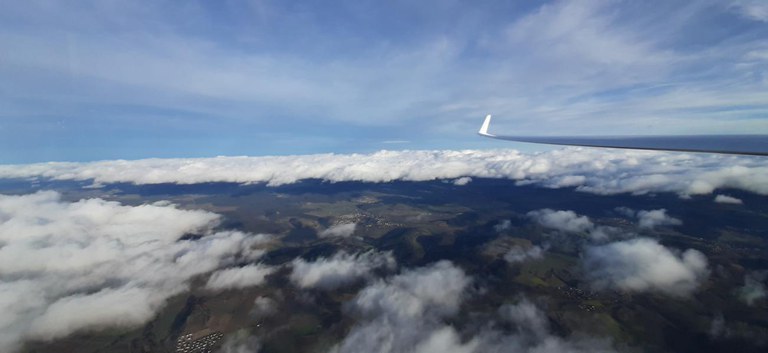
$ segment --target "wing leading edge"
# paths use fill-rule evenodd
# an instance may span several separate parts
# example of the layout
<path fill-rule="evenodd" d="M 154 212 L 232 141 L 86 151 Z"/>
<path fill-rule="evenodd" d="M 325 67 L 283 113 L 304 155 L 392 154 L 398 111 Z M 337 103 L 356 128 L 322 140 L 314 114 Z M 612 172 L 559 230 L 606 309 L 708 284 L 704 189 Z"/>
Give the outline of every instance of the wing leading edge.
<path fill-rule="evenodd" d="M 648 150 L 694 152 L 764 156 L 768 156 L 768 135 L 690 135 L 668 136 L 578 136 L 574 137 L 564 136 L 516 136 L 496 135 L 488 132 L 491 120 L 491 115 L 487 115 L 478 133 L 483 136 L 497 139 L 530 143 L 592 147 Z"/>

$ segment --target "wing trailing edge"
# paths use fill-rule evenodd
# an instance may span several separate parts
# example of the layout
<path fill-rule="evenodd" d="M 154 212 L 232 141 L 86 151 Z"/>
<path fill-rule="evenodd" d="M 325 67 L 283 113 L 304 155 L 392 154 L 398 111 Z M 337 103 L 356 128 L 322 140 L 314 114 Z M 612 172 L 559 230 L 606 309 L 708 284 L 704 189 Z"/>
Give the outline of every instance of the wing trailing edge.
<path fill-rule="evenodd" d="M 768 135 L 688 135 L 666 136 L 517 136 L 497 135 L 489 133 L 491 115 L 487 115 L 478 133 L 482 136 L 496 139 L 529 143 L 605 148 L 648 150 L 711 153 L 762 156 L 768 156 Z"/>

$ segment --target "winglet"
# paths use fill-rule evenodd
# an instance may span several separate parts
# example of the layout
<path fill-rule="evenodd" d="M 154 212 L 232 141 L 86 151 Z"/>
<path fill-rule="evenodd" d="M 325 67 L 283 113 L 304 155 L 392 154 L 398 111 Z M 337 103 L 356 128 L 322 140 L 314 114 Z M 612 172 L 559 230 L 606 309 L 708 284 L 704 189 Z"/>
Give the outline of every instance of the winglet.
<path fill-rule="evenodd" d="M 480 135 L 493 137 L 494 135 L 488 133 L 489 126 L 491 121 L 491 116 L 490 114 L 486 116 L 484 121 L 479 131 L 478 132 Z"/>

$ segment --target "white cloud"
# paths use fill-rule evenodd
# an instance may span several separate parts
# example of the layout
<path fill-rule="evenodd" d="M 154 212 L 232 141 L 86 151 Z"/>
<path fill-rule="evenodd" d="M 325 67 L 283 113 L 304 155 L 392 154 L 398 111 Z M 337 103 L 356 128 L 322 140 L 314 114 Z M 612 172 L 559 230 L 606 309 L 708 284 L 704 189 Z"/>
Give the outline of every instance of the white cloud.
<path fill-rule="evenodd" d="M 254 306 L 250 314 L 257 318 L 261 318 L 273 315 L 277 312 L 277 303 L 274 299 L 263 296 L 259 296 L 254 301 Z"/>
<path fill-rule="evenodd" d="M 618 213 L 630 218 L 636 218 L 638 222 L 638 226 L 641 228 L 652 229 L 661 226 L 666 226 L 683 225 L 682 221 L 666 214 L 666 209 L 648 210 L 641 210 L 637 211 L 627 207 L 619 207 L 615 209 Z"/>
<path fill-rule="evenodd" d="M 454 185 L 461 186 L 469 184 L 472 180 L 472 178 L 468 177 L 460 177 L 462 178 L 455 179 L 453 182 Z"/>
<path fill-rule="evenodd" d="M 337 353 L 352 352 L 398 353 L 411 352 L 433 353 L 452 352 L 460 353 L 469 352 L 612 352 L 608 341 L 602 340 L 558 337 L 550 331 L 548 319 L 544 313 L 533 304 L 525 300 L 518 304 L 501 306 L 498 311 L 498 316 L 505 325 L 514 327 L 514 333 L 498 329 L 494 321 L 468 324 L 483 328 L 478 332 L 463 334 L 446 321 L 451 320 L 458 312 L 472 279 L 450 262 L 443 261 L 429 266 L 405 271 L 401 274 L 387 279 L 378 280 L 359 292 L 356 298 L 349 303 L 350 310 L 359 317 L 357 323 L 347 335 L 331 352 Z"/>
<path fill-rule="evenodd" d="M 373 251 L 351 255 L 341 251 L 329 258 L 319 258 L 314 261 L 309 262 L 301 258 L 293 260 L 292 265 L 293 269 L 290 275 L 291 282 L 302 288 L 334 289 L 370 276 L 372 271 L 378 268 L 394 269 L 396 262 L 391 252 L 378 253 Z"/>
<path fill-rule="evenodd" d="M 538 338 L 542 338 L 549 335 L 549 323 L 547 318 L 543 312 L 537 306 L 526 299 L 516 304 L 508 304 L 499 308 L 499 314 L 505 321 L 513 323 L 517 326 L 519 330 L 523 330 L 527 333 L 529 333 Z"/>
<path fill-rule="evenodd" d="M 585 216 L 580 216 L 572 211 L 545 209 L 540 210 L 532 211 L 527 213 L 527 216 L 541 225 L 545 227 L 568 232 L 587 232 L 594 229 L 594 224 Z"/>
<path fill-rule="evenodd" d="M 738 205 L 744 204 L 742 200 L 735 197 L 719 194 L 721 195 L 716 195 L 714 202 L 718 203 L 731 204 L 740 204 Z"/>
<path fill-rule="evenodd" d="M 318 235 L 320 238 L 333 237 L 347 237 L 351 236 L 354 232 L 356 227 L 356 223 L 342 223 L 330 227 L 320 232 Z"/>
<path fill-rule="evenodd" d="M 638 238 L 625 241 L 616 242 L 600 246 L 587 247 L 584 260 L 587 275 L 597 289 L 613 288 L 626 291 L 639 292 L 649 291 L 663 293 L 671 296 L 684 297 L 691 294 L 709 274 L 707 267 L 707 259 L 701 252 L 691 249 L 678 253 L 660 244 L 655 240 L 644 238 Z"/>
<path fill-rule="evenodd" d="M 237 267 L 219 270 L 213 273 L 207 282 L 206 287 L 213 290 L 229 289 L 242 288 L 259 285 L 265 282 L 266 276 L 274 272 L 275 269 L 261 264 L 255 264 L 242 267 Z"/>
<path fill-rule="evenodd" d="M 0 195 L 0 309 L 0 350 L 13 351 L 24 339 L 53 339 L 82 331 L 138 325 L 152 318 L 165 303 L 166 299 L 187 289 L 191 278 L 239 261 L 248 261 L 258 258 L 264 251 L 254 248 L 269 241 L 270 237 L 233 231 L 211 231 L 219 222 L 219 216 L 209 212 L 177 209 L 173 204 L 159 203 L 150 205 L 130 206 L 99 199 L 64 202 L 56 192 L 39 192 L 34 194 L 17 196 Z M 187 233 L 202 234 L 198 240 L 178 240 Z"/>
<path fill-rule="evenodd" d="M 361 323 L 354 327 L 333 351 L 337 353 L 366 351 L 373 352 L 408 352 L 414 347 L 421 347 L 425 353 L 434 348 L 447 348 L 443 342 L 445 340 L 455 343 L 457 338 L 452 331 L 441 331 L 433 326 L 438 319 L 457 312 L 466 288 L 471 280 L 461 269 L 446 261 L 442 261 L 427 267 L 406 271 L 401 274 L 385 280 L 379 280 L 360 291 L 351 304 L 354 311 L 363 319 Z"/>
<path fill-rule="evenodd" d="M 627 207 L 617 207 L 616 206 L 615 211 L 624 216 L 630 218 L 635 218 L 637 213 L 634 209 Z"/>
<path fill-rule="evenodd" d="M 708 334 L 713 337 L 720 337 L 728 334 L 727 330 L 725 326 L 725 322 L 724 318 L 721 314 L 717 314 L 714 318 L 710 324 L 710 326 Z"/>
<path fill-rule="evenodd" d="M 732 0 L 732 6 L 738 10 L 740 14 L 755 21 L 768 22 L 768 4 L 763 0 Z"/>
<path fill-rule="evenodd" d="M 331 182 L 354 181 L 370 182 L 452 180 L 463 177 L 482 178 L 503 178 L 550 187 L 575 186 L 578 191 L 600 194 L 674 192 L 683 195 L 711 194 L 716 188 L 730 188 L 768 195 L 768 163 L 765 159 L 734 156 L 579 148 L 568 148 L 533 154 L 523 154 L 514 150 L 413 151 L 381 151 L 369 154 L 328 154 L 293 156 L 255 157 L 225 157 L 190 159 L 150 159 L 130 161 L 105 161 L 85 163 L 49 163 L 22 165 L 0 165 L 0 178 L 48 178 L 56 180 L 92 180 L 97 184 L 124 182 L 139 184 L 171 183 L 188 184 L 209 182 L 264 183 L 270 186 L 277 186 L 309 179 L 319 179 Z M 573 175 L 576 171 L 580 177 L 563 184 L 562 179 Z"/>
<path fill-rule="evenodd" d="M 586 233 L 592 239 L 598 241 L 606 240 L 616 232 L 616 228 L 605 226 L 597 226 L 586 216 L 579 215 L 572 211 L 545 209 L 532 211 L 527 213 L 528 217 L 539 224 L 545 227 L 554 229 L 565 232 L 576 233 Z"/>
<path fill-rule="evenodd" d="M 666 209 L 659 209 L 657 210 L 642 210 L 637 212 L 638 223 L 641 228 L 649 228 L 651 229 L 660 226 L 664 226 L 681 225 L 682 221 L 666 214 Z"/>
<path fill-rule="evenodd" d="M 763 283 L 768 277 L 768 271 L 753 271 L 746 275 L 744 279 L 745 285 L 738 290 L 739 298 L 747 304 L 751 306 L 757 301 L 767 297 L 768 296 L 768 292 L 765 285 Z"/>
<path fill-rule="evenodd" d="M 531 259 L 538 259 L 543 257 L 544 253 L 544 249 L 538 246 L 534 246 L 526 248 L 519 246 L 513 246 L 504 256 L 504 258 L 507 262 L 512 263 L 522 262 Z"/>
<path fill-rule="evenodd" d="M 597 338 L 581 335 L 575 335 L 568 337 L 561 337 L 554 334 L 549 326 L 549 319 L 544 311 L 526 298 L 515 304 L 505 304 L 498 309 L 498 316 L 503 323 L 512 327 L 512 333 L 506 333 L 499 330 L 486 330 L 473 339 L 480 342 L 478 352 L 526 352 L 530 353 L 559 352 L 614 352 L 610 340 Z"/>
<path fill-rule="evenodd" d="M 421 6 L 440 7 L 451 11 L 420 11 L 420 7 L 378 6 L 377 10 L 406 11 L 411 23 L 428 24 L 402 42 L 370 31 L 347 32 L 350 40 L 334 41 L 338 29 L 314 14 L 315 6 L 309 6 L 299 21 L 290 6 L 260 5 L 271 9 L 257 21 L 233 21 L 225 25 L 236 35 L 224 37 L 191 35 L 186 27 L 215 28 L 221 18 L 195 6 L 184 6 L 185 17 L 161 5 L 139 6 L 128 1 L 110 1 L 108 5 L 69 6 L 23 1 L 4 7 L 0 44 L 5 50 L 6 113 L 14 117 L 36 116 L 52 126 L 64 116 L 83 116 L 120 127 L 134 127 L 149 121 L 175 126 L 179 118 L 194 132 L 217 127 L 253 128 L 277 115 L 307 123 L 353 121 L 357 126 L 416 122 L 415 127 L 398 138 L 428 142 L 438 134 L 444 145 L 473 142 L 467 133 L 477 117 L 488 110 L 509 118 L 510 131 L 541 132 L 543 125 L 552 133 L 590 132 L 611 133 L 664 132 L 727 132 L 766 131 L 764 120 L 750 118 L 766 111 L 763 68 L 743 65 L 739 58 L 759 45 L 764 30 L 754 26 L 723 26 L 722 34 L 731 40 L 697 36 L 697 28 L 711 28 L 713 18 L 722 19 L 724 10 L 708 1 L 676 2 L 656 0 L 638 5 L 620 1 L 580 0 L 576 1 L 551 1 L 510 11 L 497 11 L 494 4 L 430 3 Z M 130 119 L 103 113 L 103 102 L 143 108 L 150 113 L 131 112 Z M 254 41 L 267 40 L 266 47 L 281 48 L 276 51 L 243 50 Z M 363 17 L 371 11 L 367 4 L 344 8 Z M 225 13 L 251 13 L 234 2 Z M 471 7 L 472 19 L 457 22 L 454 17 L 466 12 Z M 719 67 L 702 80 L 699 67 Z M 20 25 L 12 18 L 25 18 L 35 29 Z M 271 32 L 277 24 L 298 30 Z M 739 2 L 754 8 L 761 0 Z M 219 129 L 224 139 L 239 138 Z M 459 26 L 456 31 L 444 31 L 445 25 Z M 274 133 L 260 136 L 275 142 Z M 469 49 L 473 52 L 470 66 L 466 60 Z M 179 110 L 185 114 L 160 113 Z"/>
<path fill-rule="evenodd" d="M 494 229 L 498 232 L 503 232 L 507 230 L 511 229 L 511 220 L 506 219 L 501 221 L 496 225 L 495 224 Z"/>
<path fill-rule="evenodd" d="M 256 353 L 260 351 L 261 347 L 261 342 L 259 338 L 250 334 L 245 330 L 240 330 L 227 336 L 224 340 L 221 346 L 217 352 L 220 353 Z"/>
<path fill-rule="evenodd" d="M 464 344 L 454 328 L 446 326 L 430 332 L 426 338 L 417 344 L 413 351 L 420 353 L 469 353 L 476 352 L 479 344 L 478 340 L 472 340 Z"/>

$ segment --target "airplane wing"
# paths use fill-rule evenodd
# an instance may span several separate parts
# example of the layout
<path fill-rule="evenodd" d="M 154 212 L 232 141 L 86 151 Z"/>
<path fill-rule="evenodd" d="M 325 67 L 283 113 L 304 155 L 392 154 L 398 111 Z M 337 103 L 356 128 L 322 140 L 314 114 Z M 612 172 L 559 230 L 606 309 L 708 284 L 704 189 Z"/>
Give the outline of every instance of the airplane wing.
<path fill-rule="evenodd" d="M 491 120 L 491 115 L 487 115 L 478 133 L 480 135 L 491 138 L 520 142 L 559 145 L 628 149 L 668 151 L 696 152 L 764 156 L 768 156 L 768 135 L 689 135 L 667 136 L 533 136 L 516 136 L 496 135 L 488 132 Z"/>

